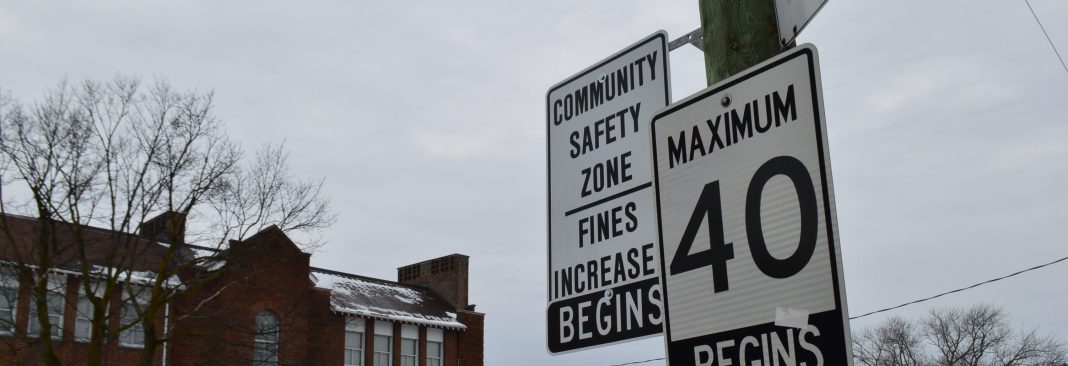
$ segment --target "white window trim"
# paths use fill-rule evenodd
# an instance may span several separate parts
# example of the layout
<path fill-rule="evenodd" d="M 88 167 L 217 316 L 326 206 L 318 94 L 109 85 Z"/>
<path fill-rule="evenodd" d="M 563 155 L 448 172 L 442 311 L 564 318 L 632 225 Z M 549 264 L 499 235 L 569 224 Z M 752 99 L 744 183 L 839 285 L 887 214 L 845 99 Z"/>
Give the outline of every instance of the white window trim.
<path fill-rule="evenodd" d="M 151 295 L 146 293 L 149 289 L 142 287 L 138 287 L 140 291 L 133 295 L 130 294 L 129 289 L 124 289 L 123 294 L 119 317 L 120 323 L 120 327 L 126 326 L 125 320 L 123 314 L 129 305 L 131 311 L 135 312 L 134 317 L 137 318 L 136 309 L 131 301 L 136 301 L 143 310 L 144 306 L 149 302 Z M 121 331 L 118 337 L 119 345 L 128 348 L 143 348 L 145 336 L 143 323 L 146 319 L 140 319 L 140 324 Z M 125 340 L 126 335 L 138 328 L 140 328 L 141 336 L 141 343 L 130 343 Z"/>
<path fill-rule="evenodd" d="M 444 333 L 443 329 L 437 328 L 427 328 L 427 340 L 430 341 L 440 342 L 444 343 Z"/>
<path fill-rule="evenodd" d="M 393 335 L 393 322 L 377 320 L 374 323 L 374 334 L 379 335 L 384 335 L 392 337 Z"/>
<path fill-rule="evenodd" d="M 444 356 L 444 333 L 443 329 L 435 328 L 427 328 L 427 349 L 426 362 L 428 366 L 432 364 L 430 360 L 437 360 L 436 365 L 443 365 Z M 430 347 L 434 344 L 438 346 L 438 357 L 431 358 Z"/>
<path fill-rule="evenodd" d="M 92 321 L 92 314 L 90 313 L 86 314 L 85 310 L 92 311 L 92 304 L 87 297 L 83 295 L 79 295 L 77 298 L 77 302 L 75 305 L 74 340 L 75 342 L 84 343 L 88 342 L 91 337 Z M 79 334 L 80 326 L 83 323 L 87 324 L 89 329 L 88 332 L 91 334 L 85 335 Z M 88 304 L 89 309 L 82 309 L 82 305 L 83 301 Z"/>
<path fill-rule="evenodd" d="M 419 327 L 414 325 L 404 324 L 401 330 L 401 349 L 399 350 L 400 354 L 401 364 L 403 366 L 406 357 L 414 363 L 413 366 L 418 366 L 419 362 Z M 405 340 L 414 342 L 414 346 L 411 354 L 404 353 L 404 344 Z"/>
<path fill-rule="evenodd" d="M 89 300 L 87 295 L 82 292 L 83 289 L 82 284 L 79 284 L 79 289 L 77 292 L 75 307 L 74 336 L 75 342 L 84 343 L 88 342 L 91 337 L 92 315 L 92 304 Z M 98 297 L 103 296 L 104 288 L 103 283 L 94 280 L 90 280 L 90 288 L 94 296 Z M 86 321 L 89 325 L 89 334 L 83 337 L 79 336 L 78 331 L 78 327 L 79 321 Z M 83 312 L 80 306 L 83 300 L 89 303 L 89 313 Z M 105 308 L 105 321 L 109 320 L 110 307 Z M 107 328 L 105 324 L 105 335 Z"/>
<path fill-rule="evenodd" d="M 56 328 L 51 337 L 53 339 L 62 339 L 63 335 L 66 303 L 66 275 L 62 274 L 49 273 L 47 276 L 46 306 L 50 319 L 54 315 L 58 318 L 58 322 L 50 320 L 50 325 Z M 32 301 L 28 306 L 27 335 L 32 338 L 37 338 L 40 334 L 40 329 L 32 331 L 34 325 L 41 326 L 37 322 L 37 315 L 35 311 L 36 306 Z M 59 296 L 61 303 L 58 308 L 58 314 L 53 314 L 47 300 L 54 298 L 50 296 Z"/>
<path fill-rule="evenodd" d="M 365 320 L 361 318 L 351 318 L 346 321 L 346 338 L 351 333 L 356 333 L 358 348 L 348 348 L 346 342 L 343 347 L 346 353 L 350 351 L 350 350 L 359 351 L 360 357 L 352 361 L 355 363 L 348 363 L 344 366 L 362 366 L 364 363 L 364 357 L 366 350 L 366 342 L 365 338 L 366 330 Z"/>
<path fill-rule="evenodd" d="M 410 366 L 418 366 L 419 354 L 418 350 L 419 344 L 418 339 L 406 338 L 402 337 L 401 341 L 400 358 L 402 366 L 409 364 L 404 361 L 408 360 L 412 362 Z M 409 343 L 412 344 L 412 353 L 405 353 L 405 343 Z"/>
<path fill-rule="evenodd" d="M 393 354 L 395 351 L 393 348 L 393 322 L 381 321 L 376 320 L 374 323 L 374 336 L 385 336 L 388 340 L 385 354 L 387 355 L 385 366 L 393 366 Z M 375 343 L 372 355 L 376 356 L 382 353 L 377 350 L 378 344 L 378 339 L 375 337 Z M 373 361 L 379 357 L 372 357 Z M 372 365 L 376 366 L 380 365 Z"/>
<path fill-rule="evenodd" d="M 0 325 L 0 335 L 10 335 L 14 334 L 15 327 L 15 323 L 18 318 L 18 311 L 17 313 L 19 294 L 19 284 L 17 279 L 12 273 L 7 273 L 6 268 L 0 267 L 0 288 L 12 291 L 11 303 L 2 305 L 6 306 L 10 305 L 10 308 L 5 308 L 1 307 L 5 312 L 9 312 L 11 316 L 11 323 L 9 327 Z"/>
<path fill-rule="evenodd" d="M 426 364 L 429 366 L 435 365 L 439 366 L 443 365 L 444 355 L 444 343 L 437 341 L 433 341 L 427 340 L 427 347 Z M 431 357 L 431 347 L 435 347 L 433 346 L 437 346 L 437 351 L 438 357 Z M 431 362 L 432 360 L 437 362 Z"/>
<path fill-rule="evenodd" d="M 372 360 L 377 361 L 379 355 L 385 354 L 385 365 L 380 365 L 376 363 L 378 362 L 373 362 L 374 366 L 392 366 L 393 353 L 392 344 L 392 336 L 389 335 L 375 334 L 375 348 L 373 351 L 373 355 Z M 378 343 L 381 339 L 378 337 L 384 337 L 386 341 L 386 348 L 385 352 L 378 351 Z"/>

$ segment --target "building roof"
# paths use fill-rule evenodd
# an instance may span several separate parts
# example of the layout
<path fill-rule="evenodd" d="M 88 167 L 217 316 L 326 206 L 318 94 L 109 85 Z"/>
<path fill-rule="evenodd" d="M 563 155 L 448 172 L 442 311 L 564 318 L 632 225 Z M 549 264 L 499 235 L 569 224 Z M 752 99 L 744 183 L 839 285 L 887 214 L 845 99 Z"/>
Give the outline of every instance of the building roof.
<path fill-rule="evenodd" d="M 467 327 L 458 321 L 454 308 L 433 291 L 427 288 L 312 267 L 311 279 L 316 287 L 330 290 L 331 308 L 335 313 L 463 331 Z M 169 244 L 147 239 L 137 235 L 87 226 L 56 222 L 54 242 L 69 243 L 74 236 L 81 237 L 87 251 L 86 259 L 92 264 L 92 272 L 105 271 L 111 266 L 122 267 L 130 271 L 132 281 L 150 281 Z M 0 228 L 6 235 L 0 235 L 0 262 L 17 260 L 15 253 L 20 252 L 32 266 L 37 243 L 34 239 L 41 225 L 36 218 L 5 214 L 0 216 Z M 207 271 L 221 270 L 227 262 L 225 257 L 214 256 L 221 250 L 184 243 L 181 258 L 211 257 L 201 264 Z M 68 245 L 58 246 L 53 258 L 56 271 L 77 275 L 80 262 L 76 246 Z"/>
<path fill-rule="evenodd" d="M 456 311 L 435 293 L 427 288 L 406 285 L 394 282 L 316 268 L 312 268 L 311 275 L 316 287 L 331 290 L 331 306 L 334 312 L 363 317 L 449 329 L 463 330 L 467 327 L 458 321 Z"/>
<path fill-rule="evenodd" d="M 47 230 L 48 236 L 41 238 L 42 223 L 36 218 L 5 213 L 0 215 L 0 260 L 33 266 L 37 265 L 42 245 L 48 243 L 52 269 L 76 271 L 80 268 L 83 259 L 93 266 L 92 271 L 104 270 L 108 267 L 117 267 L 140 273 L 151 272 L 156 269 L 168 249 L 168 244 L 146 239 L 137 235 L 84 225 L 78 225 L 56 221 L 52 222 L 53 226 Z M 176 259 L 182 259 L 187 253 L 182 250 Z M 80 251 L 84 249 L 84 257 Z"/>

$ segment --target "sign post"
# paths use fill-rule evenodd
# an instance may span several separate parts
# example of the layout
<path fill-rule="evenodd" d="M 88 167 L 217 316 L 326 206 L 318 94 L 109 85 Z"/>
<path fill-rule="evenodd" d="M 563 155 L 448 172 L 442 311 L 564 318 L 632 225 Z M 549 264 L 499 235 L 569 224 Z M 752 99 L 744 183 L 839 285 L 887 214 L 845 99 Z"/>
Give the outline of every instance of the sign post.
<path fill-rule="evenodd" d="M 651 170 L 652 160 L 648 142 L 648 127 L 653 113 L 670 103 L 668 65 L 667 34 L 661 30 L 554 86 L 547 92 L 548 254 L 547 349 L 555 354 L 590 348 L 660 334 L 663 320 L 662 295 L 660 289 Z"/>
<path fill-rule="evenodd" d="M 666 321 L 665 330 L 669 365 L 852 365 L 848 316 L 836 221 L 827 138 L 816 48 L 805 44 L 752 67 L 664 109 L 653 117 L 651 133 L 660 252 Z"/>
<path fill-rule="evenodd" d="M 699 6 L 703 36 L 707 85 L 711 85 L 774 56 L 782 52 L 783 48 L 780 42 L 776 20 L 775 0 L 718 1 L 714 0 L 699 0 Z"/>

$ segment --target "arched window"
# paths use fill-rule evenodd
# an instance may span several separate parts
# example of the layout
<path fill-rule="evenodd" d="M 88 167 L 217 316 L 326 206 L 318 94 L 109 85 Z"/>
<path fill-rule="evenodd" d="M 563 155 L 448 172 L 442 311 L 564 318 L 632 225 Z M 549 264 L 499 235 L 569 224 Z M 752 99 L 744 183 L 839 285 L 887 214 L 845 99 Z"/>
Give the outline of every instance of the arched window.
<path fill-rule="evenodd" d="M 272 312 L 268 310 L 264 310 L 257 315 L 255 319 L 255 329 L 253 349 L 253 366 L 278 366 L 278 358 L 279 321 L 276 315 Z"/>

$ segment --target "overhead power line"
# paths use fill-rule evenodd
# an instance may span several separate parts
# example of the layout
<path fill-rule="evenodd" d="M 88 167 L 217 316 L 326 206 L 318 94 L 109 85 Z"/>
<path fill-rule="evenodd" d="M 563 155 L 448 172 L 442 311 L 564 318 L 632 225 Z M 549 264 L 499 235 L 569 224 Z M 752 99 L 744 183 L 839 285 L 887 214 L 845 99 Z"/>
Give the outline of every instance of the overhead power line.
<path fill-rule="evenodd" d="M 1018 271 L 1011 274 L 996 278 L 981 282 L 968 286 L 945 292 L 932 296 L 904 303 L 899 305 L 878 310 L 848 318 L 851 320 L 860 318 L 875 314 L 892 310 L 906 306 L 928 301 L 949 294 L 960 292 L 980 286 L 1012 277 L 1031 271 L 1055 264 L 1063 261 L 1068 260 L 1068 257 L 1064 257 L 1054 261 Z"/>
<path fill-rule="evenodd" d="M 870 312 L 849 318 L 851 320 L 860 318 L 904 307 L 910 305 L 924 302 L 947 295 L 972 289 L 983 285 L 1013 277 L 1024 273 L 1042 268 L 1068 260 L 1068 255 L 1050 262 L 1017 271 L 1007 275 L 995 278 L 964 287 L 945 292 L 932 296 L 908 302 L 898 305 Z M 624 366 L 642 364 L 666 359 L 663 357 L 645 360 L 609 365 L 607 366 Z"/>
<path fill-rule="evenodd" d="M 1066 64 L 1055 45 L 1050 38 L 1047 31 L 1040 21 L 1028 0 L 1025 0 L 1025 3 L 1042 31 L 1054 52 L 1057 57 L 1064 68 L 1067 73 L 1068 71 L 1068 64 Z"/>
<path fill-rule="evenodd" d="M 656 358 L 647 360 L 631 362 L 619 364 L 609 365 L 610 366 L 618 366 L 633 365 L 651 362 L 656 361 L 664 360 L 667 358 L 661 357 L 660 358 Z"/>

